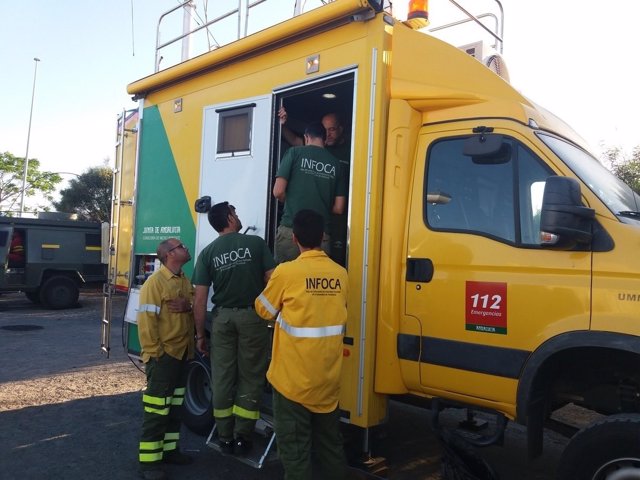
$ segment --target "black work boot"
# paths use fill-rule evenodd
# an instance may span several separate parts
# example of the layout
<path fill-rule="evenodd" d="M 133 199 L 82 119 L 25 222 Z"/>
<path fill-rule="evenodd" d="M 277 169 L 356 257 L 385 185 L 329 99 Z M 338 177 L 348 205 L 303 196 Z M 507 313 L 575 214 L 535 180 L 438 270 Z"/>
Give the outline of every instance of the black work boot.
<path fill-rule="evenodd" d="M 237 438 L 234 442 L 234 450 L 237 455 L 245 455 L 249 453 L 252 449 L 253 445 L 251 441 L 241 438 Z"/>
<path fill-rule="evenodd" d="M 221 453 L 225 455 L 233 455 L 234 453 L 234 441 L 230 440 L 226 440 L 218 439 Z"/>
<path fill-rule="evenodd" d="M 155 464 L 149 465 L 142 465 L 140 469 L 140 476 L 145 480 L 167 480 L 167 476 L 165 472 L 159 465 Z"/>

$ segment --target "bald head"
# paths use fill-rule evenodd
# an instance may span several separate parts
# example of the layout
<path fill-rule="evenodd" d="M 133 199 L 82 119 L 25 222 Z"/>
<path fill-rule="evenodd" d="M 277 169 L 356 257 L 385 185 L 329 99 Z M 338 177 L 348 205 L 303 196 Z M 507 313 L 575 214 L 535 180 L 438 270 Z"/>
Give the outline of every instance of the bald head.
<path fill-rule="evenodd" d="M 171 238 L 163 241 L 158 245 L 156 253 L 158 258 L 160 262 L 164 264 L 166 260 L 168 252 L 173 247 L 173 243 L 178 239 Z"/>
<path fill-rule="evenodd" d="M 191 258 L 188 248 L 178 238 L 168 238 L 160 243 L 157 248 L 157 256 L 160 262 L 175 272 L 180 270 L 181 266 L 188 262 Z"/>
<path fill-rule="evenodd" d="M 322 117 L 322 124 L 326 131 L 326 137 L 325 144 L 329 147 L 339 145 L 344 142 L 343 135 L 344 131 L 340 119 L 336 113 L 328 113 Z"/>

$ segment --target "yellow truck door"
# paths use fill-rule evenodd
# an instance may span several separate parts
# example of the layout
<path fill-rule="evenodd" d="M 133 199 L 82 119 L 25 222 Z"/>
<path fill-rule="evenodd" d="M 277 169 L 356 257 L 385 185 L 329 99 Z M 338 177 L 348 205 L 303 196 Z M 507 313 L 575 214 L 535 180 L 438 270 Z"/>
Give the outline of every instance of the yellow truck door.
<path fill-rule="evenodd" d="M 503 148 L 497 154 L 484 157 L 465 155 L 465 140 L 480 133 L 471 133 L 477 123 L 468 128 L 436 133 L 422 133 L 419 138 L 410 204 L 405 285 L 405 314 L 398 343 L 399 356 L 413 367 L 404 370 L 408 387 L 435 396 L 483 398 L 486 405 L 513 415 L 518 379 L 529 354 L 547 339 L 564 331 L 589 329 L 591 252 L 585 251 L 550 251 L 539 248 L 539 214 L 545 179 L 556 172 L 517 131 L 495 129 L 495 134 L 502 135 Z"/>

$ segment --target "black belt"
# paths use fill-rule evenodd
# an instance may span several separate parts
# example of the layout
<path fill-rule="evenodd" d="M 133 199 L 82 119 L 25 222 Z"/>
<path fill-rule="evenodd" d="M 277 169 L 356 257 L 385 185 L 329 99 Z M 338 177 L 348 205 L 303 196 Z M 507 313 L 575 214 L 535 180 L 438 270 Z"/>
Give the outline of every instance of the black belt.
<path fill-rule="evenodd" d="M 221 310 L 230 310 L 234 311 L 247 310 L 254 310 L 254 306 L 252 305 L 248 306 L 238 307 L 232 307 L 216 306 L 216 309 Z"/>

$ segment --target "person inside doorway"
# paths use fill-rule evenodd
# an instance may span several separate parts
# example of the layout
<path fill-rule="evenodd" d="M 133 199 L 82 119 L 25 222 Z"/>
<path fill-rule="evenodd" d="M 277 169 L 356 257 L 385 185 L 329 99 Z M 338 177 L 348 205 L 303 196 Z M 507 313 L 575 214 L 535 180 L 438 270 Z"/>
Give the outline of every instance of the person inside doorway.
<path fill-rule="evenodd" d="M 292 238 L 292 223 L 294 215 L 302 209 L 313 209 L 323 216 L 325 224 L 325 235 L 322 242 L 322 248 L 329 254 L 331 214 L 341 214 L 345 211 L 347 187 L 339 161 L 325 149 L 326 130 L 319 121 L 306 126 L 304 138 L 305 145 L 290 148 L 285 154 L 278 169 L 273 189 L 273 196 L 284 203 L 283 215 L 276 233 L 275 254 L 278 263 L 295 259 L 300 253 Z"/>
<path fill-rule="evenodd" d="M 351 142 L 346 133 L 340 115 L 335 112 L 329 112 L 322 117 L 321 122 L 326 132 L 325 149 L 339 160 L 347 188 L 346 196 L 348 193 L 351 152 Z M 329 235 L 331 239 L 329 251 L 330 257 L 341 265 L 346 266 L 346 250 L 348 221 L 346 209 L 349 199 L 345 196 L 345 212 L 331 215 L 330 229 Z M 288 118 L 286 110 L 283 105 L 278 111 L 278 115 L 283 137 L 291 146 L 304 146 L 304 137 L 299 136 L 286 126 Z"/>

